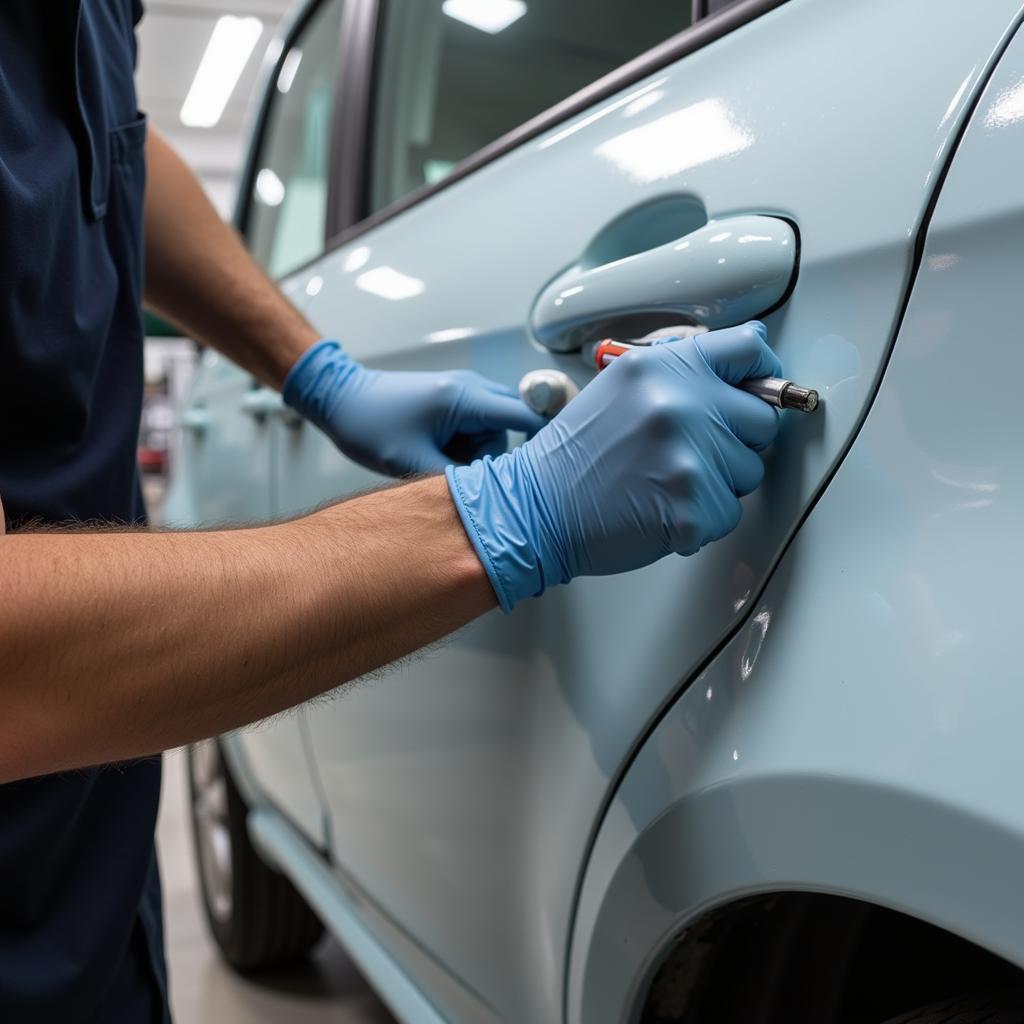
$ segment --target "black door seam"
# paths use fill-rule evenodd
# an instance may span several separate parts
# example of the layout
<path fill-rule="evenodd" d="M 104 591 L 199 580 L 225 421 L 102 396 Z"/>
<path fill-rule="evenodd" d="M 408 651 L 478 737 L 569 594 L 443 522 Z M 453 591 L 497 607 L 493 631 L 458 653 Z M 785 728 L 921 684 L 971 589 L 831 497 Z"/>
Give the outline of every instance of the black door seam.
<path fill-rule="evenodd" d="M 328 158 L 327 206 L 321 249 L 313 259 L 289 274 L 320 260 L 330 251 L 330 239 L 351 228 L 361 217 L 370 154 L 368 148 L 375 69 L 381 20 L 381 0 L 344 0 L 339 53 L 340 69 L 335 78 Z"/>

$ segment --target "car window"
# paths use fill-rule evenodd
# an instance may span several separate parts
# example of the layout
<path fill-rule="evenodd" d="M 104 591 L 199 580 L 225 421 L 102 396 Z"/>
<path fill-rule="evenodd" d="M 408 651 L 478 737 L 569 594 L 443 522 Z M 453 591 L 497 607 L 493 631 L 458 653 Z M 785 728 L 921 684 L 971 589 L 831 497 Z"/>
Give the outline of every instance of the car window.
<path fill-rule="evenodd" d="M 378 63 L 368 198 L 372 213 L 421 186 L 442 180 L 461 160 L 639 54 L 691 25 L 691 2 L 682 0 L 561 0 L 387 0 Z"/>
<path fill-rule="evenodd" d="M 333 101 L 337 72 L 342 0 L 325 0 L 312 15 L 280 63 L 254 168 L 246 230 L 251 252 L 272 277 L 279 277 L 317 255 L 323 249 L 327 203 L 328 158 Z"/>

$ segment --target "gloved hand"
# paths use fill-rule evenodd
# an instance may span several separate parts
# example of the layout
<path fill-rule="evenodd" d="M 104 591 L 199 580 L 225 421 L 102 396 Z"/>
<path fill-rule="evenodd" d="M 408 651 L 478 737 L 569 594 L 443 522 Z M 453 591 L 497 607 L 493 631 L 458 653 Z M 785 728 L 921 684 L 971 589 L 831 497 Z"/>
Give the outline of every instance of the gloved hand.
<path fill-rule="evenodd" d="M 373 471 L 396 476 L 439 471 L 453 461 L 469 461 L 487 455 L 498 455 L 507 449 L 506 430 L 535 433 L 546 421 L 524 404 L 515 391 L 471 371 L 425 372 L 381 371 L 368 369 L 346 355 L 336 341 L 324 340 L 307 351 L 289 372 L 282 389 L 284 401 L 326 433 L 345 454 Z"/>
<path fill-rule="evenodd" d="M 733 530 L 742 516 L 738 497 L 757 488 L 765 471 L 758 451 L 773 442 L 778 428 L 778 410 L 733 386 L 745 379 L 781 375 L 780 362 L 767 345 L 764 324 L 754 323 L 633 351 L 617 359 L 536 436 L 512 452 L 445 471 L 454 502 L 505 612 L 520 600 L 581 575 L 611 574 L 645 566 L 672 552 L 690 554 Z"/>

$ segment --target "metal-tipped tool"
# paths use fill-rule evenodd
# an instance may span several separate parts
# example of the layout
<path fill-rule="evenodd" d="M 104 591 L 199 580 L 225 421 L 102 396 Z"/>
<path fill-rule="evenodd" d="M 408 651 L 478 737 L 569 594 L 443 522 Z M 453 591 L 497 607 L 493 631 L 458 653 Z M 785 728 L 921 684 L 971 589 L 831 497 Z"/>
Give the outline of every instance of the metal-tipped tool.
<path fill-rule="evenodd" d="M 792 409 L 804 412 L 812 412 L 818 407 L 819 401 L 818 392 L 785 379 L 769 377 L 744 381 L 738 387 L 774 406 L 785 409 Z"/>
<path fill-rule="evenodd" d="M 747 380 L 740 384 L 740 388 L 770 404 L 779 408 L 795 410 L 808 413 L 814 411 L 819 405 L 818 391 L 804 387 L 785 379 L 769 377 L 765 378 Z M 636 342 L 624 342 L 607 339 L 598 343 L 594 350 L 594 361 L 598 370 L 606 368 L 617 358 L 632 348 L 638 347 Z"/>

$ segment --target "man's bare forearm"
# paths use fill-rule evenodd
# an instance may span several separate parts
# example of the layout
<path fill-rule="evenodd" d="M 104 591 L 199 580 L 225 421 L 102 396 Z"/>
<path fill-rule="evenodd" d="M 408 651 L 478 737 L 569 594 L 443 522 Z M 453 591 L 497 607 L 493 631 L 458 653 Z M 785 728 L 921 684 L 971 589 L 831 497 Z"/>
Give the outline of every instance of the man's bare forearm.
<path fill-rule="evenodd" d="M 265 382 L 279 388 L 292 365 L 319 338 L 316 332 L 252 260 L 233 231 L 221 221 L 192 172 L 152 127 L 147 140 L 148 173 L 145 210 L 146 304 L 200 341 L 217 348 Z"/>
<path fill-rule="evenodd" d="M 8 535 L 0 541 L 0 781 L 144 755 L 234 728 L 283 710 L 429 644 L 495 606 L 495 598 L 486 575 L 465 534 L 442 478 L 366 495 L 286 524 L 210 533 L 49 533 Z"/>

